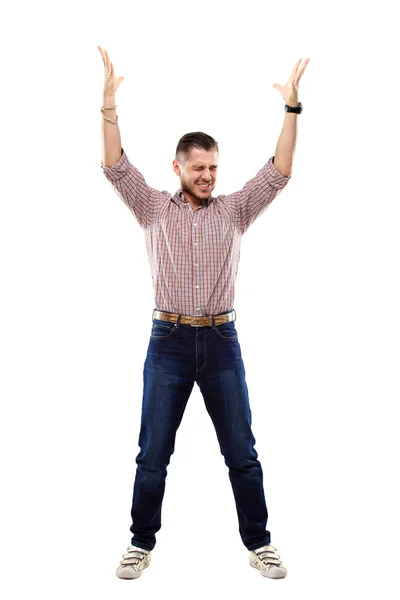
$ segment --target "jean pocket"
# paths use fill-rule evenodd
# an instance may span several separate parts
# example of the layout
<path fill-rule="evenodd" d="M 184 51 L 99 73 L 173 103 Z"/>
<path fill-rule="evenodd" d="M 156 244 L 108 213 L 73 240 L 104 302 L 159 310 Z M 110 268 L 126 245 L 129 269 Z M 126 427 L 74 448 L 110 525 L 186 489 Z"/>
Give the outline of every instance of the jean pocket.
<path fill-rule="evenodd" d="M 230 340 L 237 340 L 238 336 L 234 321 L 229 321 L 231 322 L 224 323 L 220 325 L 215 326 L 214 330 L 219 337 L 223 339 Z"/>
<path fill-rule="evenodd" d="M 177 328 L 175 323 L 171 323 L 154 319 L 151 332 L 151 339 L 160 340 L 166 339 L 171 337 Z"/>

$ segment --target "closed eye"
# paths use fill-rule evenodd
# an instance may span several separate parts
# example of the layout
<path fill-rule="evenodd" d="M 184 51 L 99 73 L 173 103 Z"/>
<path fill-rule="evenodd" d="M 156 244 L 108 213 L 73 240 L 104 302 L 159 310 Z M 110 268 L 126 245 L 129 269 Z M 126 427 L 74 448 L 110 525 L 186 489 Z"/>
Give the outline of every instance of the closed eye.
<path fill-rule="evenodd" d="M 194 169 L 199 171 L 204 169 L 204 167 L 193 167 Z M 210 169 L 215 170 L 217 169 L 217 166 L 211 166 Z"/>

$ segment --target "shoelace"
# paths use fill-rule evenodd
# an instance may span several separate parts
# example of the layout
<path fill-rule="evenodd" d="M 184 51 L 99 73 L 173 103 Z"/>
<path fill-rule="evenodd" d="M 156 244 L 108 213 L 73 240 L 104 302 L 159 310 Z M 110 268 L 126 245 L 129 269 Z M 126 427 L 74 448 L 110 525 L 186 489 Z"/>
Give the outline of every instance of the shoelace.
<path fill-rule="evenodd" d="M 136 566 L 147 556 L 148 552 L 139 549 L 130 545 L 127 549 L 127 553 L 123 554 L 123 558 L 120 562 L 119 567 L 129 565 Z"/>
<path fill-rule="evenodd" d="M 255 551 L 258 558 L 269 568 L 273 565 L 278 566 L 278 567 L 283 566 L 280 557 L 277 553 L 277 549 L 272 546 L 268 546 L 260 551 Z"/>

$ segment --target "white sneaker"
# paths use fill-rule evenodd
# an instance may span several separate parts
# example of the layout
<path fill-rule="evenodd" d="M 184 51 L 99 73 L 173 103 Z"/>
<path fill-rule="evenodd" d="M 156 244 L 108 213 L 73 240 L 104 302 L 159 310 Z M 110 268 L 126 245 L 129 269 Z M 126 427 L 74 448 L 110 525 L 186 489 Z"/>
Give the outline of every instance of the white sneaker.
<path fill-rule="evenodd" d="M 117 577 L 124 579 L 134 579 L 140 577 L 142 574 L 143 570 L 149 566 L 151 561 L 151 552 L 135 546 L 129 545 L 126 554 L 124 554 L 117 568 L 116 573 Z"/>
<path fill-rule="evenodd" d="M 257 568 L 264 577 L 277 578 L 277 579 L 286 577 L 287 571 L 281 561 L 276 548 L 270 545 L 268 545 L 249 552 L 249 560 L 250 566 Z"/>

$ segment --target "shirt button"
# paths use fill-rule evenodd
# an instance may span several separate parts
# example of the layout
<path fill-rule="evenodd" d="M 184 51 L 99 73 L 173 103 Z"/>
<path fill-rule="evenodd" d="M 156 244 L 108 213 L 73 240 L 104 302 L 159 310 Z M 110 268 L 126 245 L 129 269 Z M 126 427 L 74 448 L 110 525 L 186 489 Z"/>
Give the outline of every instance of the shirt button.
<path fill-rule="evenodd" d="M 194 286 L 197 288 L 199 288 L 199 285 Z"/>
<path fill-rule="evenodd" d="M 195 264 L 195 267 L 198 267 L 199 265 L 200 264 Z"/>
<path fill-rule="evenodd" d="M 199 244 L 196 242 L 194 242 L 194 245 L 197 246 Z"/>
<path fill-rule="evenodd" d="M 197 223 L 194 223 L 195 228 L 197 225 Z"/>

